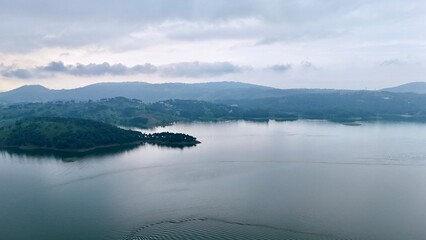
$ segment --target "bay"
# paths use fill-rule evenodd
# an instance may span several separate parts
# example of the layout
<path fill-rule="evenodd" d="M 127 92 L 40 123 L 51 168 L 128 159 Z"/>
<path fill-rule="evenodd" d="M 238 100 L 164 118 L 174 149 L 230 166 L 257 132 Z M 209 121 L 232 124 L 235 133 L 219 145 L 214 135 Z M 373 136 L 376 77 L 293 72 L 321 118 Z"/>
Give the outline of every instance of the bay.
<path fill-rule="evenodd" d="M 120 149 L 72 158 L 43 153 L 32 154 L 4 151 L 0 151 L 0 239 L 263 239 L 426 239 L 426 147 L 426 125 L 417 123 L 364 123 L 360 126 L 350 126 L 322 121 L 261 122 L 231 121 L 212 123 L 181 123 L 148 131 L 155 132 L 166 131 L 186 133 L 197 137 L 202 143 L 195 147 L 179 149 L 145 145 L 129 149 Z"/>

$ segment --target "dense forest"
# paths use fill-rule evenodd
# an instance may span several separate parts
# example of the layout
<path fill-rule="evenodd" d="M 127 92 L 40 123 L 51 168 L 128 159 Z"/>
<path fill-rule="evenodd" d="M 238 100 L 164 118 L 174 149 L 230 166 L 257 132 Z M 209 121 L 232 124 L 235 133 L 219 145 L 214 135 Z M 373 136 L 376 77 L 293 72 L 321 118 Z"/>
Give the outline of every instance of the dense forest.
<path fill-rule="evenodd" d="M 219 100 L 215 102 L 210 102 L 194 100 L 169 100 L 152 103 L 145 103 L 139 100 L 120 97 L 95 101 L 77 101 L 38 103 L 29 103 L 13 104 L 0 106 L 0 124 L 6 124 L 22 118 L 35 117 L 61 117 L 89 119 L 115 125 L 145 128 L 171 124 L 175 122 L 192 121 L 249 120 L 266 120 L 270 119 L 281 120 L 312 119 L 318 119 L 343 122 L 381 120 L 392 121 L 426 121 L 426 95 L 422 94 L 382 92 L 378 91 L 346 91 L 342 92 L 328 92 L 295 94 L 277 98 Z"/>
<path fill-rule="evenodd" d="M 270 118 L 276 119 L 293 117 L 299 119 L 320 119 L 340 122 L 353 121 L 369 121 L 373 120 L 396 121 L 426 121 L 426 94 L 400 93 L 395 93 L 379 91 L 347 91 L 342 92 L 311 94 L 304 94 L 294 95 L 277 98 L 230 100 L 220 101 L 222 103 L 238 105 L 241 109 L 258 109 L 268 113 Z"/>
<path fill-rule="evenodd" d="M 194 146 L 199 143 L 200 143 L 195 137 L 185 134 L 181 133 L 161 132 L 162 133 L 143 134 L 144 140 L 144 142 L 157 145 L 171 147 L 181 147 Z"/>
<path fill-rule="evenodd" d="M 170 100 L 147 104 L 137 100 L 133 100 L 120 97 L 116 98 L 95 101 L 76 102 L 72 101 L 65 102 L 31 103 L 17 104 L 0 106 L 0 121 L 5 123 L 18 119 L 32 117 L 67 117 L 87 119 L 117 125 L 145 128 L 162 125 L 167 125 L 179 121 L 210 121 L 226 119 L 235 119 L 244 118 L 246 113 L 250 114 L 251 110 L 242 111 L 238 108 L 222 104 L 216 104 L 202 101 L 190 100 Z M 262 116 L 267 118 L 267 114 Z"/>
<path fill-rule="evenodd" d="M 60 150 L 84 150 L 101 147 L 116 145 L 147 143 L 166 145 L 194 145 L 198 143 L 197 139 L 186 134 L 174 133 L 162 133 L 146 134 L 136 131 L 122 129 L 111 125 L 90 120 L 71 118 L 47 117 L 40 117 L 36 118 L 29 118 L 18 120 L 11 124 L 0 127 L 0 147 L 36 148 Z"/>

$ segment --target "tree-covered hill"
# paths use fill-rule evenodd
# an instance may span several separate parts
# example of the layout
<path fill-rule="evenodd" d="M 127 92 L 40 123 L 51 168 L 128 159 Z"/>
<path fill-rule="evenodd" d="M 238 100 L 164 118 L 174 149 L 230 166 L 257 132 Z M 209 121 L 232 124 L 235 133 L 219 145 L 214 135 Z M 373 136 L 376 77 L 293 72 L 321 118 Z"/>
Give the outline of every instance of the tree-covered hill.
<path fill-rule="evenodd" d="M 141 100 L 145 102 L 155 102 L 170 99 L 193 100 L 208 100 L 227 99 L 256 98 L 279 96 L 287 94 L 288 90 L 279 89 L 263 86 L 237 82 L 217 82 L 188 84 L 182 83 L 167 83 L 153 84 L 142 82 L 122 82 L 118 83 L 98 83 L 75 89 L 59 90 L 48 89 L 39 85 L 28 85 L 6 92 L 0 92 L 0 103 L 48 102 L 51 101 L 68 101 L 72 100 L 79 101 L 98 100 L 108 98 L 123 97 Z"/>
<path fill-rule="evenodd" d="M 143 134 L 136 131 L 126 130 L 107 124 L 89 120 L 70 118 L 42 117 L 44 118 L 35 118 L 19 120 L 12 124 L 4 126 L 0 128 L 0 146 L 33 147 L 37 148 L 56 149 L 87 149 L 102 146 L 126 144 L 138 142 L 143 139 Z"/>
<path fill-rule="evenodd" d="M 382 91 L 392 92 L 399 93 L 411 93 L 426 94 L 426 82 L 413 82 L 409 83 L 393 87 L 382 89 Z"/>
<path fill-rule="evenodd" d="M 144 103 L 138 100 L 133 100 L 120 97 L 119 98 L 107 99 L 96 101 L 74 102 L 75 101 L 63 102 L 33 103 L 16 104 L 0 106 L 0 122 L 6 123 L 17 119 L 33 117 L 56 117 L 79 118 L 103 122 L 115 125 L 140 127 L 144 128 L 162 125 L 167 125 L 179 121 L 192 121 L 197 120 L 201 121 L 210 120 L 233 119 L 242 117 L 238 109 L 232 107 L 224 104 L 216 104 L 202 101 L 190 100 L 170 100 L 153 103 Z"/>
<path fill-rule="evenodd" d="M 146 134 L 136 131 L 122 129 L 108 124 L 90 120 L 71 118 L 47 117 L 39 117 L 37 118 L 29 118 L 15 121 L 14 123 L 0 127 L 0 147 L 17 147 L 23 149 L 46 149 L 66 151 L 83 151 L 97 148 L 131 144 L 149 143 L 170 146 L 174 146 L 179 145 L 183 146 L 192 145 L 199 143 L 194 137 L 184 134 L 176 133 L 162 133 Z"/>
<path fill-rule="evenodd" d="M 395 121 L 426 121 L 426 94 L 399 93 L 395 93 L 379 91 L 353 91 L 349 92 L 345 92 L 305 94 L 294 95 L 276 98 L 229 100 L 224 100 L 220 103 L 237 105 L 243 109 L 257 109 L 268 113 L 270 118 L 278 119 L 282 116 L 286 118 L 293 116 L 298 119 L 316 119 L 336 121 L 351 121 L 355 120 L 364 121 L 376 120 Z"/>
<path fill-rule="evenodd" d="M 231 99 L 212 102 L 193 100 L 168 100 L 151 103 L 145 103 L 139 100 L 125 98 L 121 97 L 96 101 L 32 103 L 6 105 L 0 106 L 0 125 L 19 119 L 33 117 L 55 117 L 78 118 L 93 120 L 115 125 L 145 128 L 163 125 L 168 125 L 176 122 L 238 120 L 266 120 L 270 119 L 281 120 L 310 119 L 318 119 L 342 122 L 379 120 L 392 121 L 426 121 L 426 94 L 396 93 L 377 91 L 347 91 L 345 92 L 304 93 L 275 98 L 245 99 Z"/>

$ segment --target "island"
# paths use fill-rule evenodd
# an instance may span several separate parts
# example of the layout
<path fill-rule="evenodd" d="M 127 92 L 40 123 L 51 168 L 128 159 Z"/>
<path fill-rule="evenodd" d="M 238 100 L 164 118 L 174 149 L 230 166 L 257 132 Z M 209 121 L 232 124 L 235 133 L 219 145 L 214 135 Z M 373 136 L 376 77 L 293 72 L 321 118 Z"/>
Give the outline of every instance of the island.
<path fill-rule="evenodd" d="M 195 137 L 181 133 L 171 133 L 167 132 L 147 134 L 138 131 L 123 129 L 113 125 L 92 120 L 73 118 L 51 117 L 38 117 L 32 118 L 21 119 L 9 124 L 0 127 L 0 148 L 18 148 L 22 150 L 47 150 L 73 152 L 85 152 L 101 148 L 105 148 L 129 145 L 135 145 L 148 143 L 162 146 L 179 147 L 194 146 L 199 143 Z"/>

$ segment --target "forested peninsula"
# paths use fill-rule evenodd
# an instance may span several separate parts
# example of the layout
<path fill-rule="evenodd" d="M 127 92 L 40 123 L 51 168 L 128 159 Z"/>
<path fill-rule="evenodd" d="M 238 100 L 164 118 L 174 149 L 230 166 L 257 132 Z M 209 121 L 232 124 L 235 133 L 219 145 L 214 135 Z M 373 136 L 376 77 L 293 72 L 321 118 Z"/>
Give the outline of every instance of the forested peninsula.
<path fill-rule="evenodd" d="M 26 150 L 39 149 L 59 151 L 78 152 L 82 152 L 94 150 L 100 148 L 146 143 L 167 146 L 175 146 L 180 147 L 189 146 L 193 146 L 199 143 L 196 138 L 186 134 L 169 132 L 148 134 L 136 131 L 124 129 L 108 124 L 91 120 L 72 118 L 50 117 L 38 117 L 34 118 L 27 118 L 18 120 L 10 124 L 4 125 L 0 127 L 0 148 L 17 148 Z"/>

